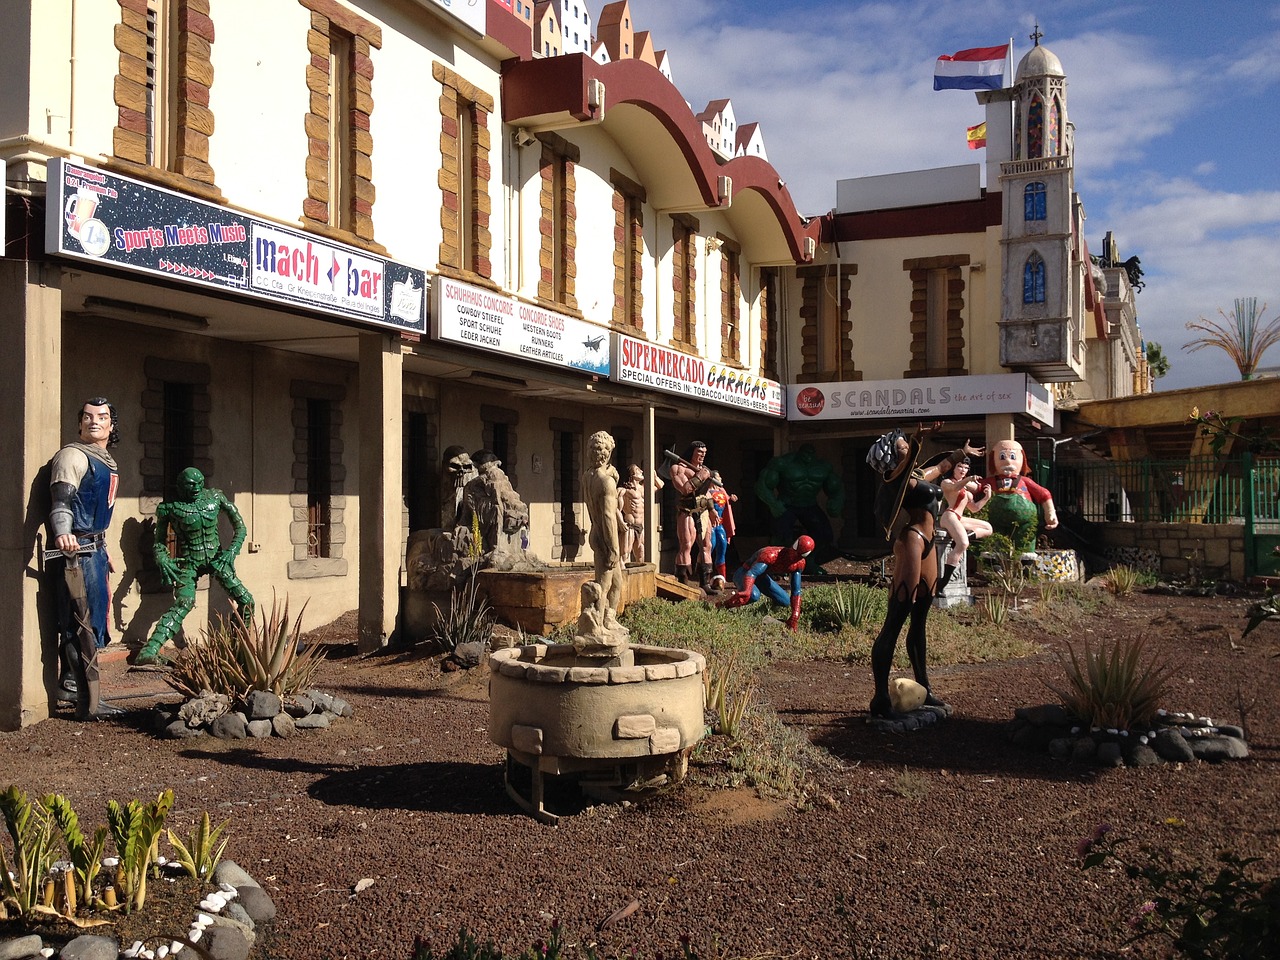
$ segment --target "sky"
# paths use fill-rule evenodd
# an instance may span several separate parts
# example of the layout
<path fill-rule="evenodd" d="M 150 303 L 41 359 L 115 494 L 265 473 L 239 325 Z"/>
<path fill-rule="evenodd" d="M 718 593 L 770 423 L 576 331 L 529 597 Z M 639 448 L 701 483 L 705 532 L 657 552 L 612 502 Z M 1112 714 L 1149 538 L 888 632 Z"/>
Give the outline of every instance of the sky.
<path fill-rule="evenodd" d="M 1114 233 L 1121 261 L 1138 255 L 1147 285 L 1135 297 L 1143 340 L 1159 343 L 1170 362 L 1170 374 L 1156 382 L 1157 392 L 1240 380 L 1239 372 L 1228 354 L 1215 346 L 1189 352 L 1183 346 L 1200 335 L 1185 325 L 1202 317 L 1222 324 L 1238 297 L 1269 304 L 1261 324 L 1280 316 L 1280 62 L 1280 3 L 1257 0 L 1061 0 L 1035 5 L 1018 0 L 630 0 L 634 26 L 651 32 L 655 49 L 667 49 L 676 86 L 697 113 L 712 99 L 730 98 L 739 124 L 759 121 L 770 161 L 786 181 L 801 215 L 818 215 L 835 207 L 836 180 L 980 162 L 986 154 L 966 148 L 965 129 L 985 119 L 973 91 L 932 91 L 933 66 L 938 55 L 1014 41 L 1014 65 L 1029 51 L 1035 24 L 1067 75 L 1067 113 L 1076 130 L 1076 187 L 1086 212 L 1085 237 L 1093 253 L 1101 251 L 1106 232 Z M 1280 368 L 1280 343 L 1264 354 L 1260 369 Z"/>

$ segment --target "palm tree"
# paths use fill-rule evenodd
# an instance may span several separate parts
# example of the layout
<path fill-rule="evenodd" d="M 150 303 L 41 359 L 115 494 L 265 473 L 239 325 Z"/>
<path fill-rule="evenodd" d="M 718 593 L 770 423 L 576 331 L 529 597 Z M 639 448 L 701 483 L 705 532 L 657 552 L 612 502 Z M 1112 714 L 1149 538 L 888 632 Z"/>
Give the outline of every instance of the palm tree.
<path fill-rule="evenodd" d="M 1158 379 L 1168 375 L 1170 368 L 1170 362 L 1159 342 L 1146 341 L 1144 345 L 1145 354 L 1149 371 L 1153 379 Z"/>
<path fill-rule="evenodd" d="M 1215 346 L 1227 352 L 1240 371 L 1242 380 L 1251 380 L 1265 351 L 1280 340 L 1280 317 L 1260 327 L 1266 303 L 1259 310 L 1256 297 L 1235 299 L 1235 308 L 1231 315 L 1218 310 L 1227 324 L 1222 324 L 1202 317 L 1185 325 L 1187 329 L 1201 332 L 1206 335 L 1192 340 L 1183 346 L 1184 350 L 1194 352 L 1206 346 Z"/>

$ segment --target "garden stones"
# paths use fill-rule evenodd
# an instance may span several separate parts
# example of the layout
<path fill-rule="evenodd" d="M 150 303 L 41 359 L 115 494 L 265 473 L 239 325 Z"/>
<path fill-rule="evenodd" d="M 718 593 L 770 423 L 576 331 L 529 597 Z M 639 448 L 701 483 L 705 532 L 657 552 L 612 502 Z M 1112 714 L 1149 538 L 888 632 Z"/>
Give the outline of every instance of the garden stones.
<path fill-rule="evenodd" d="M 354 710 L 343 698 L 317 690 L 284 699 L 268 691 L 253 691 L 240 703 L 233 704 L 228 696 L 208 693 L 187 701 L 175 710 L 171 705 L 157 706 L 157 728 L 163 736 L 178 739 L 209 735 L 226 740 L 276 737 L 289 738 L 301 730 L 326 728 L 336 718 L 353 716 Z"/>
<path fill-rule="evenodd" d="M 1112 730 L 1085 731 L 1079 727 L 1059 704 L 1019 708 L 1006 729 L 1007 738 L 1016 745 L 1049 752 L 1053 758 L 1101 766 L 1151 766 L 1167 762 L 1182 763 L 1200 760 L 1212 762 L 1247 758 L 1249 751 L 1241 728 L 1191 714 L 1160 711 L 1148 732 L 1135 732 Z"/>

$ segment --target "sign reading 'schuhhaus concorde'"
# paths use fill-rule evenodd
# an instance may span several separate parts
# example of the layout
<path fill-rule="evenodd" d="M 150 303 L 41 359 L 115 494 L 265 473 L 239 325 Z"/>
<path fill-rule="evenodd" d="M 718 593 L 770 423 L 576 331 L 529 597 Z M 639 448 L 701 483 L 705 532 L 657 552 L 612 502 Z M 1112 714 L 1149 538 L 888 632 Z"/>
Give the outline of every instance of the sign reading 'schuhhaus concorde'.
<path fill-rule="evenodd" d="M 700 357 L 622 334 L 614 334 L 612 380 L 780 417 L 783 413 L 782 387 L 778 382 L 752 375 L 748 372 L 729 365 L 712 363 Z"/>
<path fill-rule="evenodd" d="M 433 281 L 432 335 L 437 339 L 480 348 L 548 365 L 572 368 L 602 376 L 609 376 L 608 330 L 579 319 L 524 302 L 504 293 L 438 276 Z"/>
<path fill-rule="evenodd" d="M 912 418 L 926 420 L 998 413 L 1024 413 L 1048 425 L 1053 423 L 1054 407 L 1046 387 L 1024 373 L 907 379 L 886 381 L 855 381 L 788 385 L 787 418 L 792 421 Z"/>
<path fill-rule="evenodd" d="M 356 322 L 418 333 L 425 333 L 424 271 L 357 249 L 148 184 L 55 157 L 48 164 L 46 243 L 49 252 L 108 266 L 336 315 Z"/>

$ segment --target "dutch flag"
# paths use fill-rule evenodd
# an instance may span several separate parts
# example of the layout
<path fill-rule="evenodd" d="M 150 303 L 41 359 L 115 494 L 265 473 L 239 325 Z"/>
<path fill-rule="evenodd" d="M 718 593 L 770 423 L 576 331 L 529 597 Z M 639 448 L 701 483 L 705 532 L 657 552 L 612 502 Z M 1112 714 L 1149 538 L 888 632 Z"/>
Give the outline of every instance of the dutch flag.
<path fill-rule="evenodd" d="M 999 90 L 1005 86 L 1005 70 L 1010 54 L 1010 44 L 998 46 L 966 49 L 951 55 L 941 55 L 936 61 L 933 90 L 954 89 L 968 90 L 985 89 Z"/>

